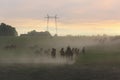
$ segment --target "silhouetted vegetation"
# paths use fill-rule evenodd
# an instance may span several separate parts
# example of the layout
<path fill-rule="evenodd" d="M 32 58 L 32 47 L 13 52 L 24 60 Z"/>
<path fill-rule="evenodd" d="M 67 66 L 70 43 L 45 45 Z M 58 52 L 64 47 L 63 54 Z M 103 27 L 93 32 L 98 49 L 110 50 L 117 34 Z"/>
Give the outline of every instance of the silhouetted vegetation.
<path fill-rule="evenodd" d="M 15 28 L 11 26 L 4 23 L 1 23 L 0 28 L 0 36 L 17 36 L 18 34 Z"/>
<path fill-rule="evenodd" d="M 34 36 L 39 37 L 37 36 L 42 37 L 52 37 L 50 33 L 48 31 L 42 32 L 37 32 L 36 30 L 32 30 L 34 31 L 31 31 L 26 34 L 22 34 L 19 36 Z"/>

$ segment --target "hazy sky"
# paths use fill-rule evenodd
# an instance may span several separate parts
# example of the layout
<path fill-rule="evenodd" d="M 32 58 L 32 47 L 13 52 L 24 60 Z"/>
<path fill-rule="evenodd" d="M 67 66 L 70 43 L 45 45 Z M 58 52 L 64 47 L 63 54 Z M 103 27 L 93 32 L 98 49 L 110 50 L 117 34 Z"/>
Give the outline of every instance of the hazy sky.
<path fill-rule="evenodd" d="M 45 31 L 46 29 L 46 20 L 44 17 L 48 14 L 52 16 L 56 14 L 57 14 L 59 18 L 58 23 L 58 31 L 60 35 L 65 35 L 69 34 L 78 35 L 95 35 L 100 34 L 119 35 L 120 33 L 120 0 L 0 0 L 0 21 L 13 26 L 16 27 L 16 28 L 20 35 L 20 33 L 28 33 L 26 32 L 36 29 L 34 30 L 41 31 Z M 54 20 L 51 20 L 49 27 L 51 33 L 54 34 L 55 32 Z"/>

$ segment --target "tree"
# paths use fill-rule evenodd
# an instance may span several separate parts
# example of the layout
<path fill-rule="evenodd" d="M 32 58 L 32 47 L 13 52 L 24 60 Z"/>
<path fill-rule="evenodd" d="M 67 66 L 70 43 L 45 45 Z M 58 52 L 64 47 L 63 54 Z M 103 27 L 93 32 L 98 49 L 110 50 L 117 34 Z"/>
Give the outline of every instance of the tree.
<path fill-rule="evenodd" d="M 0 28 L 0 36 L 17 36 L 18 34 L 15 28 L 9 25 L 4 24 L 6 23 L 1 23 Z"/>

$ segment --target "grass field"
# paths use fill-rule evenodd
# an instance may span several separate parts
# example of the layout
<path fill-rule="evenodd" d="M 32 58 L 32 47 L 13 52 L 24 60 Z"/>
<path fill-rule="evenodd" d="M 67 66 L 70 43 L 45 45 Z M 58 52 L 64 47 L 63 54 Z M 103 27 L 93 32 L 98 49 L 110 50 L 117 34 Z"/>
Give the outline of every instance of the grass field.
<path fill-rule="evenodd" d="M 86 45 L 86 53 L 84 54 L 81 53 L 80 55 L 75 58 L 75 63 L 71 64 L 63 64 L 59 65 L 59 63 L 51 64 L 50 63 L 46 64 L 34 64 L 28 63 L 21 64 L 17 63 L 13 64 L 0 64 L 0 80 L 120 80 L 120 50 L 119 41 L 111 44 L 106 43 L 102 44 L 95 44 L 93 45 L 89 43 L 86 43 L 86 40 L 80 40 L 80 42 L 79 41 L 79 40 L 76 41 L 67 39 L 64 40 L 64 39 L 41 39 L 37 38 L 33 39 L 29 38 L 10 38 L 7 39 L 3 38 L 2 37 L 0 42 L 1 44 L 1 50 L 0 54 L 1 54 L 0 58 L 2 58 L 6 56 L 9 58 L 11 56 L 16 57 L 20 56 L 24 54 L 31 55 L 32 53 L 33 52 L 26 47 L 28 47 L 35 44 L 39 44 L 41 48 L 41 46 L 45 48 L 46 46 L 49 47 L 55 47 L 58 49 L 62 46 L 67 46 L 67 44 L 68 44 L 72 46 L 81 48 L 81 45 Z M 18 45 L 18 48 L 11 50 L 5 50 L 3 49 L 6 44 L 14 44 Z M 62 45 L 63 42 L 66 43 L 66 44 Z M 70 44 L 71 42 L 72 41 L 72 44 Z M 81 41 L 82 41 L 84 42 L 81 43 Z M 89 39 L 88 41 L 90 41 Z M 78 41 L 79 43 L 78 45 Z M 24 47 L 23 45 L 24 43 Z M 75 45 L 72 45 L 73 44 Z M 58 46 L 55 46 L 56 45 Z"/>
<path fill-rule="evenodd" d="M 120 78 L 120 63 L 119 54 L 113 55 L 114 54 L 107 55 L 109 54 L 103 55 L 105 54 L 92 54 L 90 55 L 80 55 L 78 58 L 77 62 L 73 64 L 69 65 L 68 64 L 64 65 L 50 64 L 22 64 L 2 65 L 0 67 L 0 80 L 119 80 Z"/>

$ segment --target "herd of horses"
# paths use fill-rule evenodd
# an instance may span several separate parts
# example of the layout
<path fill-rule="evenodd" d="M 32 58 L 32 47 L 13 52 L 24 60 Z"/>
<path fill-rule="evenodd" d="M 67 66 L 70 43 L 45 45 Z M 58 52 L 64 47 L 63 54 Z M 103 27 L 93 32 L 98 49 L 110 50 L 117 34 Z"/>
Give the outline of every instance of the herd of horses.
<path fill-rule="evenodd" d="M 71 48 L 69 45 L 66 49 L 62 48 L 61 49 L 59 52 L 62 57 L 67 57 L 72 59 L 74 55 L 78 56 L 80 53 L 85 54 L 85 47 L 81 48 L 83 49 L 81 50 L 77 48 Z M 56 49 L 54 48 L 52 48 L 51 55 L 52 57 L 56 57 Z"/>
<path fill-rule="evenodd" d="M 86 52 L 85 47 L 83 47 L 80 49 L 76 48 L 72 48 L 69 46 L 65 47 L 67 48 L 62 48 L 59 50 L 58 50 L 55 48 L 50 49 L 46 49 L 46 50 L 42 48 L 40 48 L 36 45 L 29 47 L 32 51 L 33 50 L 35 51 L 32 53 L 39 54 L 43 53 L 46 54 L 50 54 L 51 56 L 51 57 L 55 58 L 58 53 L 59 53 L 61 57 L 65 57 L 70 58 L 72 59 L 75 54 L 77 56 L 82 53 L 83 54 L 87 53 Z M 6 50 L 11 49 L 15 49 L 18 47 L 15 45 L 8 45 L 4 47 Z"/>
<path fill-rule="evenodd" d="M 77 56 L 80 54 L 85 54 L 86 52 L 85 47 L 80 48 L 82 49 L 76 48 L 71 48 L 70 46 L 66 46 L 68 47 L 57 49 L 59 48 L 51 48 L 47 49 L 41 48 L 35 49 L 38 47 L 36 46 L 37 47 L 33 46 L 31 47 L 30 48 L 36 51 L 34 51 L 35 54 L 39 54 L 43 53 L 47 55 L 51 55 L 52 58 L 56 58 L 57 55 L 61 55 L 59 56 L 64 57 L 71 58 L 72 59 L 74 55 Z"/>

